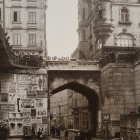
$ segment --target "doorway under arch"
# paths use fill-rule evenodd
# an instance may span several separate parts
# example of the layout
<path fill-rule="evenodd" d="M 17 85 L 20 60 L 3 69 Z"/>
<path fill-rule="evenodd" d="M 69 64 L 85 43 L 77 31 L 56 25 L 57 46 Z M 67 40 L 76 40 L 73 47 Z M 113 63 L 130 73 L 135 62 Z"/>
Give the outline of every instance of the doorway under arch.
<path fill-rule="evenodd" d="M 88 87 L 84 85 L 77 82 L 71 82 L 66 84 L 65 84 L 53 90 L 50 94 L 53 95 L 66 89 L 69 89 L 79 93 L 86 97 L 88 101 L 89 107 L 88 109 L 91 114 L 91 126 L 92 136 L 95 137 L 96 135 L 97 128 L 98 124 L 98 119 L 99 103 L 99 99 L 100 101 L 99 97 L 98 93 L 97 93 L 92 89 L 91 89 Z"/>

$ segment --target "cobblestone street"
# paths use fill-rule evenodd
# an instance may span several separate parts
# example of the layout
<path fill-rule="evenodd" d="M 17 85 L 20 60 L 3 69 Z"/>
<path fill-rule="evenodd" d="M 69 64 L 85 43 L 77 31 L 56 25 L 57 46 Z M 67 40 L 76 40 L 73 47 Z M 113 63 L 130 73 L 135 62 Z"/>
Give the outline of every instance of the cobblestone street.
<path fill-rule="evenodd" d="M 29 139 L 17 138 L 8 138 L 8 140 L 31 140 L 33 139 Z M 60 139 L 48 137 L 49 138 L 42 139 L 45 140 L 64 140 L 64 138 L 60 138 Z M 94 140 L 103 140 L 101 139 L 91 139 Z M 37 140 L 39 139 L 34 139 Z"/>
<path fill-rule="evenodd" d="M 29 139 L 17 138 L 8 138 L 8 140 L 32 140 L 34 139 Z M 59 139 L 48 137 L 49 138 L 45 138 L 42 140 L 61 140 Z M 37 138 L 34 140 L 39 140 Z M 64 138 L 60 139 L 63 140 L 63 139 Z"/>

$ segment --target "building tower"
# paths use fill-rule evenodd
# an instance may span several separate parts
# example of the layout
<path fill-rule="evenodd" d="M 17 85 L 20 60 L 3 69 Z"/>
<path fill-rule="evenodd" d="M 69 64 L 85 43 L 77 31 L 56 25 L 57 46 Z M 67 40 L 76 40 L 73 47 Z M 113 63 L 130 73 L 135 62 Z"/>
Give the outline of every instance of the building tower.
<path fill-rule="evenodd" d="M 99 51 L 101 47 L 110 46 L 132 47 L 140 45 L 139 42 L 139 19 L 135 16 L 133 15 L 138 15 L 139 12 L 140 2 L 139 0 L 132 0 L 134 1 L 126 0 L 127 1 L 121 0 L 79 0 L 78 5 L 78 21 L 79 25 L 78 29 L 79 39 L 79 43 L 78 47 L 74 52 L 72 56 L 82 57 L 89 58 L 94 58 L 95 54 Z"/>
<path fill-rule="evenodd" d="M 139 84 L 139 60 L 140 38 L 140 20 L 138 16 L 140 12 L 140 0 L 78 0 L 78 26 L 79 42 L 78 46 L 74 52 L 73 51 L 72 57 L 76 57 L 82 59 L 90 60 L 97 59 L 101 65 L 101 91 L 100 91 L 104 98 L 103 105 L 101 108 L 102 120 L 102 128 L 105 128 L 107 124 L 112 135 L 120 131 L 120 114 L 124 113 L 129 113 L 135 111 L 140 103 L 138 99 L 140 93 L 138 88 Z M 107 119 L 107 121 L 103 121 Z"/>

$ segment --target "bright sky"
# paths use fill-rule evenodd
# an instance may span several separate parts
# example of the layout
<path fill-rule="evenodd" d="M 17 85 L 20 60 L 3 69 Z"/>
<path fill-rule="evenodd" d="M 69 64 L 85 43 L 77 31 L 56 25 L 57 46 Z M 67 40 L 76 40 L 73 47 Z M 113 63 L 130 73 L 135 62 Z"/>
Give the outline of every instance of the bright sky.
<path fill-rule="evenodd" d="M 59 57 L 64 56 L 69 57 L 71 54 L 76 48 L 78 44 L 78 36 L 77 32 L 78 24 L 78 12 L 77 1 L 79 0 L 48 0 L 47 19 L 47 40 L 48 56 L 57 56 Z"/>

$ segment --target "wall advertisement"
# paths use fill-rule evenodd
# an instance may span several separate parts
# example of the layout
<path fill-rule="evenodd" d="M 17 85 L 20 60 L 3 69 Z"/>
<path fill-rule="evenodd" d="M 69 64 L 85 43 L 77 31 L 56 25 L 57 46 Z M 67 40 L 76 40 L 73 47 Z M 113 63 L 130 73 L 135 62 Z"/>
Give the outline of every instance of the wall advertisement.
<path fill-rule="evenodd" d="M 0 104 L 0 111 L 13 112 L 15 112 L 15 104 L 10 104 L 6 103 L 8 104 Z"/>
<path fill-rule="evenodd" d="M 36 128 L 43 123 L 46 124 L 47 122 L 47 117 L 46 119 L 47 113 L 47 76 L 43 75 L 23 74 L 3 74 L 1 75 L 0 76 L 0 103 L 0 119 L 7 119 L 9 115 L 6 114 L 8 113 L 12 114 L 10 120 L 9 118 L 10 135 L 15 135 L 22 134 L 24 128 L 31 128 L 36 125 Z M 45 128 L 47 126 L 45 125 L 41 127 Z M 18 116 L 13 116 L 16 114 Z M 22 127 L 20 126 L 22 123 Z M 12 125 L 15 124 L 15 126 Z"/>

